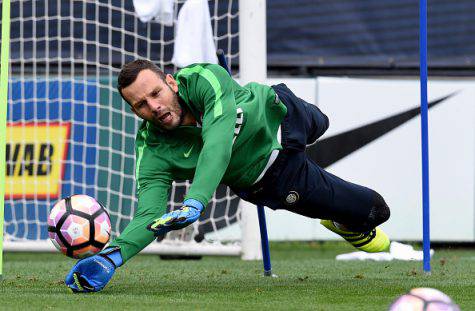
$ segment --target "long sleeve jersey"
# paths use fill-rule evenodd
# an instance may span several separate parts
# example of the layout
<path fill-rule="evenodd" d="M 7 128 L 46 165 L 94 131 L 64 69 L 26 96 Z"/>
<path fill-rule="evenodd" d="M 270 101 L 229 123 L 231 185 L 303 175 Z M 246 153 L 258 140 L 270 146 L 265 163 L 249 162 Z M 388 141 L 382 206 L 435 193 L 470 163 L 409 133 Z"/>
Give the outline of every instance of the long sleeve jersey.
<path fill-rule="evenodd" d="M 244 188 L 253 184 L 264 169 L 273 150 L 282 148 L 277 139 L 278 129 L 287 111 L 285 105 L 275 99 L 275 92 L 271 87 L 253 82 L 241 87 L 221 66 L 212 64 L 194 64 L 178 71 L 174 76 L 178 84 L 178 93 L 180 104 L 190 111 L 198 122 L 197 126 L 180 126 L 170 131 L 161 130 L 149 122 L 143 121 L 136 138 L 136 174 L 138 205 L 134 218 L 115 241 L 111 245 L 120 246 L 123 259 L 127 260 L 153 241 L 154 235 L 145 228 L 148 224 L 165 213 L 171 185 L 174 180 L 193 180 L 185 199 L 191 198 L 200 201 L 205 207 L 219 184 L 223 183 L 231 187 Z"/>

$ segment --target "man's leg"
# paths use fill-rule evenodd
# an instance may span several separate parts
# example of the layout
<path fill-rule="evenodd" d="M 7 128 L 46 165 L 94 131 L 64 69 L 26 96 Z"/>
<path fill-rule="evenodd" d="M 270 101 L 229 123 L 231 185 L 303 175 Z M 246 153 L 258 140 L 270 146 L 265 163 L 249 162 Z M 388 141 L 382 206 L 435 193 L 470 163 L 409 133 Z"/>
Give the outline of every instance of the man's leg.
<path fill-rule="evenodd" d="M 368 252 L 377 252 L 386 251 L 389 246 L 389 239 L 385 233 L 377 226 L 388 220 L 390 215 L 390 211 L 389 208 L 380 194 L 372 190 L 374 195 L 373 204 L 366 220 L 361 223 L 356 223 L 352 221 L 345 221 L 347 224 L 329 220 L 321 220 L 321 224 L 330 230 L 338 234 L 358 249 Z"/>
<path fill-rule="evenodd" d="M 372 203 L 367 217 L 364 221 L 359 223 L 355 223 L 351 220 L 343 220 L 344 223 L 336 223 L 337 227 L 345 230 L 350 231 L 362 232 L 372 230 L 372 229 L 388 220 L 390 215 L 390 210 L 382 196 L 372 189 L 373 196 Z"/>
<path fill-rule="evenodd" d="M 292 152 L 289 157 L 283 176 L 288 180 L 285 190 L 289 194 L 283 199 L 286 200 L 293 192 L 298 197 L 297 201 L 284 202 L 287 210 L 309 217 L 323 219 L 321 223 L 330 230 L 338 234 L 358 249 L 369 252 L 379 252 L 387 250 L 389 246 L 389 240 L 387 236 L 378 226 L 387 220 L 391 214 L 389 208 L 380 194 L 373 190 L 344 180 L 324 170 L 304 155 Z"/>
<path fill-rule="evenodd" d="M 287 108 L 287 114 L 283 122 L 282 139 L 282 144 L 285 149 L 304 151 L 307 146 L 315 143 L 317 139 L 325 133 L 329 126 L 329 118 L 317 107 L 296 96 L 285 84 L 280 84 L 278 85 L 274 85 L 273 87 L 279 98 L 283 102 Z"/>
<path fill-rule="evenodd" d="M 282 125 L 282 145 L 284 149 L 273 166 L 272 174 L 268 174 L 263 191 L 255 197 L 262 204 L 274 209 L 284 208 L 288 210 L 308 217 L 324 219 L 322 224 L 343 237 L 354 246 L 362 250 L 372 252 L 384 251 L 389 245 L 389 238 L 377 226 L 389 218 L 389 209 L 381 195 L 368 188 L 345 181 L 327 172 L 306 156 L 305 151 L 306 145 L 311 144 L 326 131 L 329 125 L 328 118 L 316 107 L 299 98 L 282 83 L 273 87 L 279 97 L 286 106 L 288 111 Z"/>

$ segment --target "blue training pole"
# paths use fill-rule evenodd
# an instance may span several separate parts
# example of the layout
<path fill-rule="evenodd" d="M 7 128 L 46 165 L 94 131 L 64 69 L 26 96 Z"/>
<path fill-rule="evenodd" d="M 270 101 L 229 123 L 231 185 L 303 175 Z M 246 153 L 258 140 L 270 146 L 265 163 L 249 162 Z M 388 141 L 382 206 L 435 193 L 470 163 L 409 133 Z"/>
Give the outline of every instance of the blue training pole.
<path fill-rule="evenodd" d="M 267 232 L 265 215 L 265 211 L 263 206 L 257 206 L 259 225 L 260 229 L 261 241 L 262 252 L 263 256 L 264 274 L 266 276 L 272 276 L 271 264 L 270 255 L 270 251 Z M 217 52 L 218 61 L 220 65 L 227 70 L 227 72 L 231 75 L 230 67 L 228 67 L 224 52 L 220 48 Z"/>
<path fill-rule="evenodd" d="M 224 51 L 220 49 L 218 50 L 217 50 L 216 54 L 220 65 L 231 75 L 231 72 L 229 67 L 228 67 L 224 52 Z"/>
<path fill-rule="evenodd" d="M 422 182 L 423 216 L 423 270 L 429 274 L 431 269 L 430 264 L 430 214 L 429 191 L 429 166 L 428 133 L 428 110 L 427 87 L 427 5 L 427 0 L 420 0 L 420 82 L 421 112 L 421 129 L 422 165 Z"/>
<path fill-rule="evenodd" d="M 263 256 L 264 274 L 266 276 L 272 276 L 272 272 L 270 256 L 270 249 L 269 245 L 267 232 L 265 215 L 265 211 L 263 206 L 258 205 L 257 208 L 259 223 L 261 238 L 261 244 Z"/>

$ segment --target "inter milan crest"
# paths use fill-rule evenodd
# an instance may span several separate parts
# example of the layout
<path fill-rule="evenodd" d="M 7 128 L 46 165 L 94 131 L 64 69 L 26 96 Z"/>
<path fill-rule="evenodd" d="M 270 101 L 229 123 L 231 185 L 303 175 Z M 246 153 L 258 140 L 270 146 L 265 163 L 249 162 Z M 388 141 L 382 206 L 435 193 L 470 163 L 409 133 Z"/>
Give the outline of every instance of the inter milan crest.
<path fill-rule="evenodd" d="M 298 192 L 294 191 L 290 191 L 286 197 L 285 202 L 286 205 L 293 205 L 299 200 L 299 196 Z"/>

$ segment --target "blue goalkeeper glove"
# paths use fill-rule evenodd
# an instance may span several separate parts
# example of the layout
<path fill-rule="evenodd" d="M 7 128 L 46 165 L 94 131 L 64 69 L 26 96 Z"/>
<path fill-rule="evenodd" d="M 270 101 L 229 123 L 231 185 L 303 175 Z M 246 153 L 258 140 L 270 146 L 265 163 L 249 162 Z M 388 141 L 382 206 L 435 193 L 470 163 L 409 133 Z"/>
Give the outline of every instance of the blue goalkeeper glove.
<path fill-rule="evenodd" d="M 165 214 L 148 225 L 147 229 L 154 232 L 155 236 L 163 235 L 170 231 L 175 230 L 181 229 L 196 221 L 200 217 L 201 213 L 204 209 L 203 203 L 193 199 L 188 199 L 183 202 L 183 206 L 181 208 Z"/>
<path fill-rule="evenodd" d="M 68 274 L 65 280 L 66 285 L 75 293 L 96 292 L 102 290 L 111 279 L 117 267 L 121 266 L 123 262 L 119 247 L 110 247 L 112 248 L 107 248 L 98 254 L 92 256 L 78 261 Z"/>

